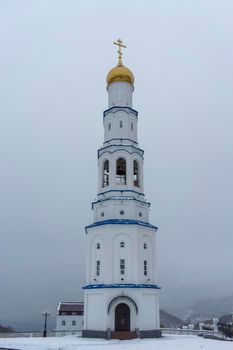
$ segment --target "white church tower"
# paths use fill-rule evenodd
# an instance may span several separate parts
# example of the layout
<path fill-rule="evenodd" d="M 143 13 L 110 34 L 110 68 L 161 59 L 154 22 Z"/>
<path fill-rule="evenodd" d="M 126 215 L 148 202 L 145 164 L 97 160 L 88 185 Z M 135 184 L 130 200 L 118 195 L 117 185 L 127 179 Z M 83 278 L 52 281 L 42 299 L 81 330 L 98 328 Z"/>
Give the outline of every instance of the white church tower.
<path fill-rule="evenodd" d="M 155 239 L 157 227 L 149 223 L 149 210 L 150 204 L 145 200 L 143 178 L 143 157 L 144 151 L 138 147 L 137 131 L 138 113 L 133 109 L 132 96 L 134 89 L 134 77 L 131 71 L 123 65 L 121 48 L 125 47 L 120 39 L 115 43 L 119 48 L 119 58 L 117 66 L 110 70 L 107 76 L 108 108 L 103 114 L 104 138 L 103 147 L 98 150 L 98 191 L 97 200 L 91 204 L 94 214 L 94 223 L 86 227 L 87 251 L 86 284 L 84 288 L 84 316 L 83 337 L 93 337 L 127 339 L 137 337 L 160 337 L 159 304 L 157 280 L 156 275 L 156 262 Z"/>

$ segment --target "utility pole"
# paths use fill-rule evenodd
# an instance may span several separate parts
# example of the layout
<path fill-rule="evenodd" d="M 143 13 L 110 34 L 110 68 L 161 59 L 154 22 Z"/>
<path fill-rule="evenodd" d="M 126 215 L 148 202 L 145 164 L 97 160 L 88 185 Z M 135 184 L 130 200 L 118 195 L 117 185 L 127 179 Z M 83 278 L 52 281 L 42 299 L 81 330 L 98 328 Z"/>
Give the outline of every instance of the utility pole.
<path fill-rule="evenodd" d="M 51 313 L 47 310 L 46 310 L 42 312 L 42 316 L 44 316 L 44 326 L 43 337 L 46 337 L 47 335 L 47 318 L 50 314 Z"/>

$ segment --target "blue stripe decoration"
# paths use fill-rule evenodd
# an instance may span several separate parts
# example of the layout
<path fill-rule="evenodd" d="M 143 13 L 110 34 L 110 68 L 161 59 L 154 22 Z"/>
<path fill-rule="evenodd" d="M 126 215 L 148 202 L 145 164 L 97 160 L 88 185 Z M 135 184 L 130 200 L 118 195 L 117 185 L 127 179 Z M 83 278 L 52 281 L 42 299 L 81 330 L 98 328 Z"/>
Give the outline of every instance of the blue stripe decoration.
<path fill-rule="evenodd" d="M 156 289 L 160 289 L 162 288 L 158 286 L 153 284 L 90 284 L 83 287 L 81 288 L 84 289 L 95 289 L 112 288 L 139 288 Z"/>
<path fill-rule="evenodd" d="M 93 206 L 98 203 L 110 200 L 118 200 L 122 201 L 122 200 L 126 201 L 130 200 L 134 200 L 136 201 L 144 204 L 148 207 L 150 207 L 151 203 L 140 200 L 137 199 L 132 197 L 130 198 L 126 196 L 122 196 L 119 198 L 120 197 L 116 198 L 112 197 L 102 199 L 92 202 L 92 208 L 93 210 Z"/>
<path fill-rule="evenodd" d="M 113 112 L 114 113 L 120 110 L 122 110 L 128 113 L 128 114 L 133 113 L 134 116 L 137 117 L 138 117 L 138 112 L 130 107 L 126 106 L 114 106 L 108 109 L 103 112 L 103 118 L 105 118 L 105 116 L 109 113 Z"/>
<path fill-rule="evenodd" d="M 138 151 L 131 152 L 126 149 L 122 148 L 119 148 L 115 150 L 111 152 L 112 151 L 107 150 L 100 155 L 99 154 L 100 150 L 97 151 L 97 156 L 98 158 L 104 154 L 105 154 L 107 153 L 112 154 L 116 152 L 121 151 L 126 152 L 130 154 L 138 154 L 141 158 L 145 159 L 143 158 L 143 154 L 142 156 Z"/>
<path fill-rule="evenodd" d="M 108 143 L 114 140 L 120 140 L 121 142 L 124 141 L 129 141 L 134 143 L 138 145 L 138 142 L 135 141 L 127 138 L 114 138 L 110 139 L 104 142 L 105 143 L 103 144 Z"/>
<path fill-rule="evenodd" d="M 142 196 L 146 196 L 144 194 L 137 191 L 131 190 L 110 190 L 106 191 L 98 193 L 98 195 L 103 195 L 110 192 L 122 192 L 120 193 L 127 192 L 132 192 L 138 194 Z"/>
<path fill-rule="evenodd" d="M 158 227 L 155 226 L 145 222 L 137 220 L 125 219 L 110 219 L 108 220 L 107 220 L 96 222 L 90 225 L 85 227 L 86 233 L 87 231 L 87 229 L 90 228 L 98 226 L 107 225 L 118 224 L 123 225 L 121 224 L 128 225 L 137 225 L 146 227 L 155 229 L 156 232 L 158 228 Z"/>
<path fill-rule="evenodd" d="M 143 152 L 145 151 L 140 148 L 133 145 L 125 144 L 127 145 L 119 144 L 110 144 L 112 145 L 108 145 L 104 147 L 101 147 L 99 150 L 99 151 L 110 147 L 116 147 L 114 146 L 120 147 L 118 146 L 125 147 L 131 147 L 137 150 L 142 153 L 145 153 Z"/>
<path fill-rule="evenodd" d="M 135 145 L 131 145 L 115 144 L 110 144 L 112 145 L 108 145 L 99 149 L 98 148 L 97 154 L 98 152 L 98 156 L 99 158 L 99 153 L 104 150 L 108 149 L 106 148 L 117 147 L 123 147 L 123 148 L 117 149 L 111 152 L 108 153 L 114 153 L 116 151 L 120 150 L 124 150 L 124 148 L 124 147 L 127 148 L 133 148 L 135 151 L 132 152 L 125 150 L 126 151 L 131 154 L 134 153 L 138 153 L 143 159 L 144 150 L 143 150 L 138 147 L 133 146 Z M 104 151 L 103 153 L 105 153 Z"/>

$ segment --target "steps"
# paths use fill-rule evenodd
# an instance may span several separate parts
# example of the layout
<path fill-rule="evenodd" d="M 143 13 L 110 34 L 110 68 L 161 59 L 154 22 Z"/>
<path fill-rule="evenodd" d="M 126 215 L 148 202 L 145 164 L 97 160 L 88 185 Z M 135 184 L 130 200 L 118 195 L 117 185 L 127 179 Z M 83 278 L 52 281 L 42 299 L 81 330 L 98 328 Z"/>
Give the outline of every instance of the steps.
<path fill-rule="evenodd" d="M 137 338 L 137 336 L 136 332 L 130 331 L 115 331 L 111 332 L 111 339 L 128 340 Z"/>

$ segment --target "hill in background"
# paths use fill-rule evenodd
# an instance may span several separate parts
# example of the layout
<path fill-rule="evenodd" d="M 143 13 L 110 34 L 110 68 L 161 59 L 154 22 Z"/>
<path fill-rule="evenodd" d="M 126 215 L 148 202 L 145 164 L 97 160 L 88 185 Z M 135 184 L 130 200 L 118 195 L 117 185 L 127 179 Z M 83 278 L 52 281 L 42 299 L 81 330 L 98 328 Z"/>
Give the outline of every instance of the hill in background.
<path fill-rule="evenodd" d="M 180 327 L 185 324 L 184 323 L 182 320 L 177 317 L 170 314 L 163 310 L 160 310 L 160 323 L 161 327 L 170 328 L 175 328 Z"/>
<path fill-rule="evenodd" d="M 224 315 L 233 313 L 233 295 L 225 297 L 216 299 L 207 299 L 189 306 L 182 308 L 166 308 L 166 311 L 175 315 L 184 321 L 190 320 L 192 322 L 197 322 L 210 319 L 217 317 L 219 318 Z"/>

